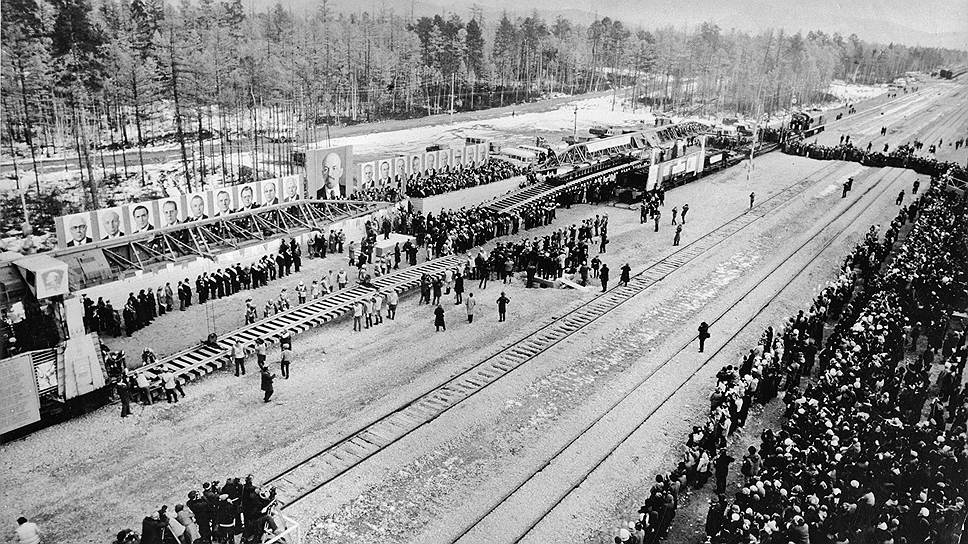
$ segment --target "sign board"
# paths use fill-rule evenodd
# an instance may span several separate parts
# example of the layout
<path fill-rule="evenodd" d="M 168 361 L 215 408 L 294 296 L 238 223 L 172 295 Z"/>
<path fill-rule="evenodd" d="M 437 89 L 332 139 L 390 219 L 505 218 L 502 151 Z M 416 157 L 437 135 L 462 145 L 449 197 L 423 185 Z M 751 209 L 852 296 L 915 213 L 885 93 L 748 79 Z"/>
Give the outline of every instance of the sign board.
<path fill-rule="evenodd" d="M 724 155 L 720 153 L 712 156 L 708 159 L 710 164 L 714 164 L 721 161 Z"/>
<path fill-rule="evenodd" d="M 249 210 L 260 206 L 296 201 L 306 197 L 306 189 L 303 176 L 299 174 L 265 180 L 238 186 L 229 186 L 169 197 L 98 209 L 94 211 L 76 213 L 54 218 L 59 248 L 83 247 L 94 242 L 123 238 L 127 235 L 151 233 L 156 230 L 216 217 L 222 217 Z"/>
<path fill-rule="evenodd" d="M 306 177 L 308 188 L 308 197 L 319 199 L 333 199 L 350 194 L 354 189 L 352 182 L 355 172 L 353 161 L 353 146 L 342 146 L 333 148 L 315 149 L 306 150 Z"/>
<path fill-rule="evenodd" d="M 22 354 L 9 358 L 0 360 L 0 434 L 6 433 L 36 422 L 40 420 L 40 402 L 33 365 L 29 354 Z"/>
<path fill-rule="evenodd" d="M 68 266 L 66 262 L 51 257 L 45 254 L 36 254 L 19 259 L 13 262 L 20 270 L 28 287 L 38 299 L 42 299 L 55 296 L 68 294 Z"/>

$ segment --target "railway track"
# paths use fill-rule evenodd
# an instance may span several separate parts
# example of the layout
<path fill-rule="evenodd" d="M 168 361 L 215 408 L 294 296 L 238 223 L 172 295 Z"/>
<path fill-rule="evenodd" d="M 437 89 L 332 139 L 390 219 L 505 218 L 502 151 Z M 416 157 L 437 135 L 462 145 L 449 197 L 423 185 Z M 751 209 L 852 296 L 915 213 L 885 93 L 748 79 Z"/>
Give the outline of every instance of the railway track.
<path fill-rule="evenodd" d="M 497 212 L 503 212 L 520 203 L 545 193 L 554 189 L 554 186 L 544 181 L 540 181 L 530 186 L 513 192 L 505 196 L 501 197 L 486 205 L 488 208 Z"/>
<path fill-rule="evenodd" d="M 614 437 L 614 431 L 606 432 L 598 430 L 599 423 L 605 429 L 616 429 L 615 425 L 601 423 L 609 416 L 626 407 L 624 403 L 643 402 L 636 399 L 628 400 L 646 385 L 654 375 L 676 359 L 683 351 L 692 348 L 695 336 L 644 376 L 622 396 L 614 401 L 604 412 L 582 428 L 579 433 L 548 457 L 522 481 L 516 485 L 460 532 L 451 542 L 474 541 L 495 542 L 494 535 L 483 526 L 494 514 L 506 506 L 519 517 L 523 508 L 533 508 L 534 497 L 549 495 L 547 487 L 536 483 L 536 489 L 540 487 L 541 493 L 526 488 L 540 476 L 564 486 L 564 490 L 552 498 L 552 502 L 539 510 L 537 516 L 529 521 L 524 529 L 516 533 L 510 542 L 519 543 L 526 537 L 582 484 L 664 406 L 735 338 L 748 327 L 806 270 L 822 257 L 825 251 L 838 239 L 873 205 L 891 188 L 893 183 L 905 173 L 901 171 L 887 172 L 861 194 L 861 199 L 877 187 L 883 185 L 873 198 L 850 218 L 843 227 L 821 244 L 820 249 L 782 285 L 712 353 L 706 357 L 670 390 L 664 394 L 659 402 L 649 410 L 644 419 L 625 432 L 585 469 L 580 470 L 577 478 L 565 484 L 555 477 L 553 464 L 574 448 L 581 451 L 581 458 L 586 460 L 593 446 L 577 444 L 596 430 L 595 438 L 586 439 L 593 444 L 601 441 L 601 436 Z M 736 301 L 708 322 L 712 328 L 751 294 L 772 278 L 774 274 L 829 230 L 821 227 L 735 300 Z M 488 525 L 501 524 L 502 534 L 508 534 L 506 518 L 496 518 Z M 856 207 L 852 206 L 843 209 L 830 223 L 835 223 Z M 478 527 L 485 536 L 475 539 L 473 534 Z M 578 470 L 573 467 L 560 469 L 570 474 Z M 676 313 L 676 308 L 671 308 L 670 313 Z"/>
<path fill-rule="evenodd" d="M 488 386 L 654 285 L 673 272 L 794 199 L 809 187 L 843 164 L 831 163 L 785 188 L 756 206 L 637 273 L 626 286 L 618 285 L 525 336 L 518 341 L 477 363 L 455 376 L 327 446 L 308 458 L 268 478 L 265 483 L 276 488 L 278 500 L 288 508 L 377 453 L 434 420 Z"/>
<path fill-rule="evenodd" d="M 455 255 L 450 255 L 405 268 L 373 279 L 371 288 L 359 285 L 321 297 L 252 324 L 239 328 L 219 337 L 218 348 L 203 344 L 181 351 L 137 370 L 149 374 L 149 378 L 158 380 L 164 367 L 172 367 L 180 383 L 191 381 L 222 367 L 228 360 L 232 343 L 237 340 L 245 346 L 251 346 L 259 337 L 273 344 L 284 330 L 291 330 L 299 333 L 337 319 L 352 310 L 354 304 L 377 291 L 396 290 L 400 293 L 418 286 L 422 275 L 426 274 L 432 277 L 442 276 L 446 270 L 459 266 L 463 267 L 467 257 Z"/>

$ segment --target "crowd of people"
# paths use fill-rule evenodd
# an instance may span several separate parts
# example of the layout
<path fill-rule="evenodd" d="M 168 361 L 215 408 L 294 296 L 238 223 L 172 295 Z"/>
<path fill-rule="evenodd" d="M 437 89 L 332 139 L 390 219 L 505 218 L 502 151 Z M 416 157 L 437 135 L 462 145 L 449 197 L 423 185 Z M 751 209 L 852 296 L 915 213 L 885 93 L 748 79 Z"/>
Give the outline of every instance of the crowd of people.
<path fill-rule="evenodd" d="M 405 183 L 406 196 L 420 198 L 432 196 L 463 189 L 492 183 L 513 177 L 526 174 L 528 169 L 503 160 L 491 158 L 482 165 L 452 165 L 442 168 L 412 175 Z"/>
<path fill-rule="evenodd" d="M 302 264 L 302 248 L 294 238 L 281 240 L 277 253 L 266 255 L 245 266 L 239 263 L 199 274 L 193 283 L 189 277 L 178 281 L 175 287 L 168 283 L 155 289 L 142 289 L 137 294 L 130 292 L 120 312 L 113 306 L 112 302 L 99 296 L 96 302 L 82 294 L 84 310 L 84 324 L 88 331 L 95 331 L 103 335 L 118 337 L 123 334 L 129 336 L 152 323 L 157 318 L 176 309 L 184 311 L 194 304 L 204 304 L 209 301 L 233 295 L 241 291 L 265 287 L 270 282 L 300 271 Z M 336 238 L 343 236 L 341 231 Z"/>
<path fill-rule="evenodd" d="M 356 190 L 350 198 L 358 200 L 398 202 L 407 197 L 422 198 L 486 184 L 492 183 L 520 175 L 526 175 L 529 171 L 528 167 L 519 166 L 503 160 L 491 158 L 481 165 L 464 164 L 448 165 L 407 176 L 396 176 L 391 182 L 378 186 L 370 186 Z"/>
<path fill-rule="evenodd" d="M 171 511 L 166 504 L 146 515 L 142 522 L 140 533 L 132 529 L 125 529 L 117 533 L 114 544 L 178 544 L 211 543 L 233 544 L 244 543 L 262 543 L 264 539 L 283 534 L 288 526 L 280 512 L 275 489 L 254 484 L 252 474 L 244 478 L 229 478 L 223 483 L 219 481 L 205 482 L 188 492 L 186 501 L 175 505 Z"/>
<path fill-rule="evenodd" d="M 963 167 L 955 163 L 939 160 L 933 156 L 924 156 L 917 153 L 925 147 L 921 141 L 907 142 L 891 149 L 889 144 L 885 143 L 880 151 L 873 150 L 873 143 L 869 141 L 865 148 L 855 145 L 850 136 L 841 136 L 839 145 L 829 146 L 803 140 L 790 139 L 783 144 L 783 152 L 821 160 L 841 160 L 861 163 L 868 166 L 881 167 L 886 166 L 911 169 L 921 174 L 938 177 L 949 173 L 968 180 L 968 174 Z M 931 145 L 929 151 L 934 155 L 935 146 Z"/>
<path fill-rule="evenodd" d="M 431 257 L 464 252 L 498 237 L 517 234 L 521 231 L 548 225 L 555 219 L 557 206 L 566 207 L 579 202 L 600 202 L 610 196 L 614 187 L 614 180 L 594 180 L 533 201 L 510 212 L 498 212 L 485 206 L 445 210 L 435 214 L 431 212 L 422 214 L 411 208 L 402 211 L 394 218 L 393 229 L 399 232 L 414 236 L 419 247 L 427 247 Z"/>
<path fill-rule="evenodd" d="M 874 228 L 845 260 L 838 278 L 825 286 L 808 310 L 767 331 L 738 365 L 730 365 L 719 371 L 707 421 L 689 434 L 682 460 L 671 473 L 659 475 L 638 517 L 620 529 L 615 542 L 655 543 L 668 532 L 681 494 L 715 476 L 716 497 L 710 503 L 705 529 L 712 544 L 765 543 L 825 544 L 956 543 L 966 514 L 964 499 L 968 486 L 965 443 L 968 395 L 961 385 L 968 351 L 963 331 L 945 342 L 946 301 L 962 300 L 968 273 L 964 241 L 968 235 L 968 214 L 963 203 L 936 187 L 900 212 L 879 242 Z M 764 404 L 782 394 L 785 407 L 783 428 L 764 430 L 758 447 L 750 446 L 739 464 L 742 481 L 732 499 L 726 495 L 730 465 L 736 462 L 727 449 L 729 436 L 744 425 L 752 405 Z M 903 225 L 915 222 L 890 263 L 882 266 L 895 246 Z M 824 343 L 825 325 L 832 320 L 834 328 Z"/>

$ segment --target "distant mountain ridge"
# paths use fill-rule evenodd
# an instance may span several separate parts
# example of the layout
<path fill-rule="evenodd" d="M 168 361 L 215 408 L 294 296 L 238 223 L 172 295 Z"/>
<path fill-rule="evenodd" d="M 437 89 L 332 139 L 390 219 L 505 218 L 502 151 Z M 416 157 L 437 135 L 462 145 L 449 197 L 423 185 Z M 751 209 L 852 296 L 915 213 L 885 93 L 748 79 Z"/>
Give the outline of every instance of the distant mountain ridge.
<path fill-rule="evenodd" d="M 853 33 L 866 40 L 887 43 L 893 42 L 908 45 L 937 46 L 968 50 L 968 0 L 803 0 L 796 2 L 785 0 L 601 0 L 591 3 L 586 0 L 452 0 L 445 2 L 433 0 L 328 0 L 329 7 L 336 11 L 359 13 L 365 11 L 376 13 L 382 9 L 409 16 L 412 11 L 415 16 L 454 12 L 467 19 L 475 5 L 483 8 L 486 19 L 494 23 L 504 10 L 513 16 L 524 16 L 535 10 L 550 21 L 559 14 L 575 21 L 587 24 L 596 17 L 607 16 L 621 20 L 629 25 L 648 29 L 672 25 L 678 27 L 695 25 L 705 21 L 714 22 L 724 29 L 755 31 L 774 28 L 791 32 L 815 30 L 846 35 Z M 322 0 L 289 0 L 282 4 L 294 10 L 315 9 Z M 277 0 L 243 0 L 249 9 L 263 12 Z"/>

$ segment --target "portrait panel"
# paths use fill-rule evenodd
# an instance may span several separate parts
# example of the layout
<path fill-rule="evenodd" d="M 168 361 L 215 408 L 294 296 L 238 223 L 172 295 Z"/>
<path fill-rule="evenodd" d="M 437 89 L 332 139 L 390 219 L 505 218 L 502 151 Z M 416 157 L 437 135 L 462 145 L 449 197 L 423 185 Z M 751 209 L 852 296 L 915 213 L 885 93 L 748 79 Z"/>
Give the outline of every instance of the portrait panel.
<path fill-rule="evenodd" d="M 99 240 L 108 240 L 123 237 L 127 231 L 124 210 L 120 205 L 116 207 L 101 209 L 97 210 L 97 220 Z"/>

